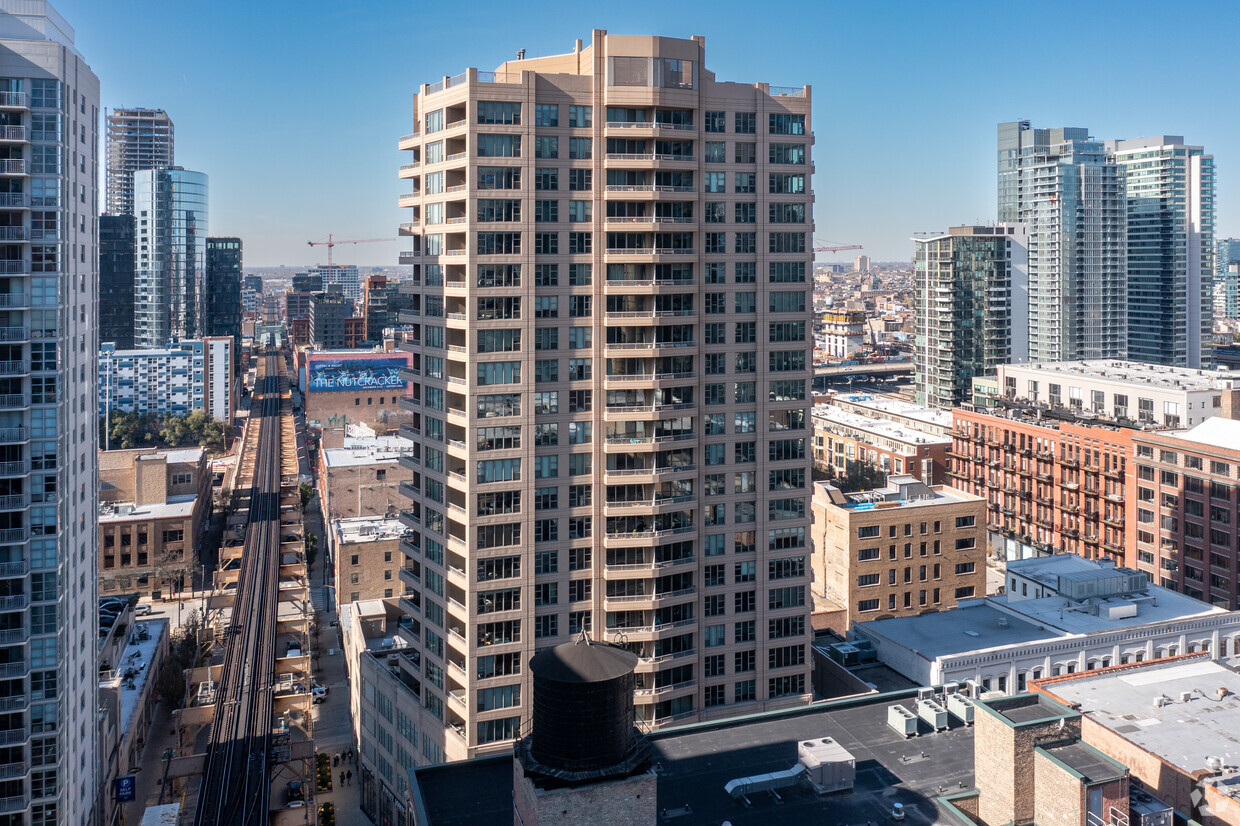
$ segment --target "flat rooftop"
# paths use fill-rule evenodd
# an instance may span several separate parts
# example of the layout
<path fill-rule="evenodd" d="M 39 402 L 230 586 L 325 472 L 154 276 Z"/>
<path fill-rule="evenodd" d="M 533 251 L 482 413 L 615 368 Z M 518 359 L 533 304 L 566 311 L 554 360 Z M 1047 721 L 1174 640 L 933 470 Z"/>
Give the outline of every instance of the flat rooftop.
<path fill-rule="evenodd" d="M 1240 765 L 1240 673 L 1206 655 L 1173 658 L 1037 681 L 1041 689 L 1079 708 L 1081 715 L 1088 716 L 1143 749 L 1187 772 L 1207 769 L 1207 758 L 1220 757 L 1225 767 L 1221 782 L 1240 778 L 1235 766 Z M 1171 701 L 1156 707 L 1154 698 L 1165 698 Z M 1220 687 L 1228 692 L 1223 699 L 1216 699 Z"/>
<path fill-rule="evenodd" d="M 1210 418 L 1190 429 L 1181 431 L 1162 433 L 1161 435 L 1183 440 L 1188 442 L 1235 451 L 1240 450 L 1240 420 L 1227 419 L 1220 416 Z"/>
<path fill-rule="evenodd" d="M 952 438 L 914 429 L 909 426 L 887 420 L 873 418 L 851 412 L 829 404 L 818 404 L 813 408 L 813 418 L 822 420 L 829 430 L 832 424 L 845 428 L 849 428 L 870 435 L 904 443 L 913 447 L 951 444 Z"/>
<path fill-rule="evenodd" d="M 1240 374 L 1223 371 L 1201 370 L 1136 362 L 1112 360 L 1086 360 L 1065 362 L 1043 363 L 1037 366 L 1023 364 L 999 366 L 999 370 L 1008 373 L 1019 373 L 1032 376 L 1043 375 L 1078 378 L 1084 380 L 1143 385 L 1172 390 L 1201 391 L 1229 388 L 1240 383 Z"/>
<path fill-rule="evenodd" d="M 105 675 L 101 675 L 100 687 L 120 687 L 120 719 L 118 729 L 122 734 L 128 732 L 139 703 L 145 692 L 147 682 L 154 678 L 151 672 L 152 660 L 162 640 L 169 632 L 169 620 L 165 618 L 136 619 L 129 630 L 127 643 L 113 669 Z M 145 639 L 140 638 L 139 629 L 145 629 L 148 635 Z"/>
<path fill-rule="evenodd" d="M 981 498 L 945 485 L 929 486 L 914 477 L 891 475 L 885 487 L 860 492 L 843 494 L 847 502 L 842 507 L 855 511 L 923 507 L 977 501 Z"/>
<path fill-rule="evenodd" d="M 1127 777 L 1128 771 L 1126 767 L 1080 740 L 1056 746 L 1037 747 L 1037 748 L 1066 766 L 1081 777 L 1087 783 L 1098 783 Z"/>
<path fill-rule="evenodd" d="M 962 601 L 956 608 L 924 615 L 875 620 L 857 624 L 854 630 L 861 636 L 880 636 L 929 660 L 973 652 L 1043 641 L 1065 636 L 1063 632 L 1023 620 L 993 606 L 987 599 Z"/>
<path fill-rule="evenodd" d="M 380 516 L 365 516 L 361 517 L 352 517 L 332 520 L 332 526 L 339 542 L 346 543 L 359 543 L 398 539 L 406 532 L 405 527 L 399 520 Z"/>
<path fill-rule="evenodd" d="M 951 410 L 938 410 L 906 402 L 889 396 L 866 394 L 839 394 L 836 398 L 852 405 L 874 411 L 876 416 L 896 416 L 922 422 L 935 427 L 951 429 L 953 422 Z"/>
<path fill-rule="evenodd" d="M 1012 599 L 1010 595 L 992 596 L 988 600 L 1035 625 L 1044 625 L 1049 629 L 1053 628 L 1069 635 L 1080 635 L 1131 628 L 1213 614 L 1228 613 L 1223 609 L 1160 586 L 1150 585 L 1146 592 L 1151 597 L 1134 600 L 1124 597 L 1089 600 L 1100 605 L 1137 603 L 1137 615 L 1125 618 L 1109 619 L 1101 615 L 1095 615 L 1086 610 L 1073 610 L 1065 607 L 1065 598 L 1061 596 L 1050 596 L 1037 599 Z"/>
<path fill-rule="evenodd" d="M 412 443 L 398 437 L 345 437 L 342 447 L 323 450 L 324 463 L 330 468 L 372 465 L 386 462 L 395 463 L 401 455 L 412 449 Z"/>
<path fill-rule="evenodd" d="M 1114 567 L 1106 568 L 1095 561 L 1074 554 L 1059 553 L 1051 555 L 1008 561 L 1005 567 L 1008 573 L 1036 581 L 1050 588 L 1057 588 L 1059 576 L 1089 575 L 1115 570 Z"/>
<path fill-rule="evenodd" d="M 672 824 L 716 824 L 727 820 L 736 826 L 766 826 L 772 822 L 833 823 L 882 822 L 896 802 L 902 803 L 911 823 L 933 823 L 944 819 L 934 798 L 945 791 L 973 786 L 973 730 L 952 719 L 951 729 L 933 734 L 923 726 L 920 738 L 907 739 L 887 725 L 887 707 L 899 703 L 908 706 L 916 700 L 914 692 L 898 692 L 823 703 L 790 713 L 761 714 L 655 732 L 650 736 L 658 786 L 658 807 L 669 812 L 657 822 Z M 509 826 L 512 822 L 512 756 L 505 755 L 412 770 L 411 775 L 432 826 Z M 750 806 L 731 798 L 723 788 L 731 780 L 793 767 L 800 740 L 831 737 L 855 758 L 856 776 L 853 791 L 817 796 L 802 786 L 779 790 L 781 801 L 764 792 L 750 795 Z"/>
<path fill-rule="evenodd" d="M 192 494 L 169 496 L 166 503 L 139 505 L 121 502 L 108 503 L 107 510 L 101 509 L 98 521 L 103 524 L 176 518 L 189 518 L 192 514 L 197 496 Z M 127 513 L 121 513 L 119 508 L 132 504 L 132 510 Z"/>

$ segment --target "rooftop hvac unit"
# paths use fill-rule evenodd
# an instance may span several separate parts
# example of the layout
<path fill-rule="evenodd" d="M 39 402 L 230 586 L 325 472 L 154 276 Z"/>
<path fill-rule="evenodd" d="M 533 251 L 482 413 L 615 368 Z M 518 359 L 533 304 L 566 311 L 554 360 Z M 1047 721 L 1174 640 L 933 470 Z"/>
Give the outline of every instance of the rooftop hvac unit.
<path fill-rule="evenodd" d="M 975 707 L 971 699 L 962 694 L 955 693 L 947 695 L 947 708 L 948 712 L 967 725 L 971 725 L 974 719 Z"/>
<path fill-rule="evenodd" d="M 818 795 L 853 788 L 856 772 L 855 757 L 831 738 L 827 737 L 811 740 L 803 741 L 798 744 L 798 763 L 806 769 L 805 778 Z"/>
<path fill-rule="evenodd" d="M 930 725 L 935 732 L 948 728 L 948 717 L 946 709 L 936 701 L 932 699 L 919 699 L 916 704 L 918 716 Z"/>
<path fill-rule="evenodd" d="M 888 725 L 904 737 L 916 736 L 918 732 L 918 721 L 916 716 L 902 705 L 897 704 L 888 707 Z"/>
<path fill-rule="evenodd" d="M 1172 807 L 1155 797 L 1145 790 L 1134 785 L 1130 789 L 1129 804 L 1132 826 L 1172 826 L 1174 817 Z"/>

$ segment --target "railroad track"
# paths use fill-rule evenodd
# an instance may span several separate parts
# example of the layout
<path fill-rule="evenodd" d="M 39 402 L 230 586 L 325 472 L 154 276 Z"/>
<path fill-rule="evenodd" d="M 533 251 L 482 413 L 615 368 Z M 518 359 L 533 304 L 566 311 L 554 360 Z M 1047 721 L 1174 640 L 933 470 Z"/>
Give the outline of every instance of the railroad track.
<path fill-rule="evenodd" d="M 270 805 L 269 763 L 271 747 L 276 629 L 279 592 L 281 456 L 281 374 L 276 353 L 265 353 L 261 358 L 255 395 L 258 411 L 254 453 L 252 485 L 248 491 L 249 511 L 234 609 L 225 632 L 225 651 L 195 816 L 195 826 L 209 826 L 267 824 Z"/>

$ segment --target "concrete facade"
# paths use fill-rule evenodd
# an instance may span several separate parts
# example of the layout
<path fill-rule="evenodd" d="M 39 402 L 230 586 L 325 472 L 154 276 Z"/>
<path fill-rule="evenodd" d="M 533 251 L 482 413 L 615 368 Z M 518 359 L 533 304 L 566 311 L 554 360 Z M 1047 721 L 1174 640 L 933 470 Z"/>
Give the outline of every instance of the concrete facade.
<path fill-rule="evenodd" d="M 809 430 L 812 124 L 809 88 L 722 82 L 706 67 L 704 39 L 611 35 L 595 29 L 591 43 L 567 54 L 506 63 L 492 73 L 473 70 L 421 87 L 414 103 L 416 132 L 398 142 L 412 157 L 399 174 L 411 185 L 399 202 L 413 211 L 401 232 L 413 238 L 413 305 L 401 318 L 418 327 L 408 339 L 417 361 L 409 372 L 414 455 L 405 458 L 424 478 L 408 509 L 420 532 L 403 547 L 423 567 L 422 608 L 444 606 L 447 694 L 529 686 L 529 676 L 506 671 L 482 677 L 465 669 L 483 660 L 519 661 L 584 629 L 638 653 L 637 717 L 649 726 L 801 704 L 809 698 L 808 622 Z M 442 736 L 467 753 L 504 751 L 530 709 L 528 703 L 487 711 L 446 705 Z"/>

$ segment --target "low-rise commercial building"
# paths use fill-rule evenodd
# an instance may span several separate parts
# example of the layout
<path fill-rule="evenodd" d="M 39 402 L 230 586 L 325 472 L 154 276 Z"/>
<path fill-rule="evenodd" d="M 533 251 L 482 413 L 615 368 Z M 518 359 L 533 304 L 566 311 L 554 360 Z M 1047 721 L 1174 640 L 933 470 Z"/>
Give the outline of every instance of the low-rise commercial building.
<path fill-rule="evenodd" d="M 817 484 L 813 499 L 813 595 L 816 609 L 825 609 L 828 602 L 846 606 L 848 623 L 940 611 L 955 607 L 958 601 L 986 595 L 985 502 L 979 497 L 940 486 L 931 487 L 911 477 L 892 476 L 886 488 L 847 496 L 831 485 Z"/>
<path fill-rule="evenodd" d="M 1065 557 L 1054 592 L 1040 597 L 1008 594 L 963 602 L 955 609 L 927 615 L 880 620 L 854 625 L 854 633 L 876 651 L 878 660 L 921 686 L 973 680 L 983 691 L 1024 692 L 1029 680 L 1207 650 L 1217 658 L 1240 650 L 1240 612 L 1229 612 L 1151 583 L 1143 573 L 1077 557 Z"/>
<path fill-rule="evenodd" d="M 319 465 L 318 486 L 324 514 L 330 519 L 366 516 L 392 516 L 409 503 L 407 497 L 399 493 L 399 486 L 412 480 L 415 471 L 399 464 L 400 457 L 412 450 L 411 442 L 397 437 L 365 437 L 345 436 L 341 448 L 327 448 L 319 451 Z"/>
<path fill-rule="evenodd" d="M 409 646 L 409 638 L 421 635 L 420 623 L 391 600 L 368 600 L 340 605 L 339 617 L 343 650 L 350 677 L 349 698 L 354 740 L 358 743 L 358 779 L 362 811 L 377 823 L 405 823 L 410 797 L 407 771 L 412 767 L 438 763 L 461 756 L 445 753 L 441 707 L 422 704 L 422 679 L 443 680 L 436 671 L 424 672 L 419 649 Z"/>
<path fill-rule="evenodd" d="M 341 447 L 348 425 L 418 421 L 410 411 L 400 408 L 399 399 L 409 396 L 403 372 L 412 368 L 415 355 L 404 351 L 388 352 L 369 350 L 336 350 L 332 351 L 305 351 L 298 354 L 299 386 L 304 395 L 306 424 L 322 433 L 324 447 Z"/>
<path fill-rule="evenodd" d="M 354 517 L 331 520 L 328 535 L 335 576 L 337 599 L 339 603 L 398 597 L 405 590 L 400 573 L 404 559 L 397 548 L 406 530 L 399 520 L 383 517 Z"/>
<path fill-rule="evenodd" d="M 950 436 L 953 424 L 951 411 L 941 410 L 910 403 L 893 396 L 865 393 L 837 393 L 830 396 L 829 403 L 840 409 L 870 418 L 888 421 L 921 432 L 939 436 Z"/>
<path fill-rule="evenodd" d="M 99 576 L 101 593 L 139 593 L 155 599 L 183 588 L 198 562 L 193 551 L 212 506 L 212 475 L 202 447 L 159 451 L 144 449 L 100 452 Z"/>
<path fill-rule="evenodd" d="M 843 477 L 857 475 L 867 466 L 888 474 L 909 474 L 937 485 L 946 481 L 946 457 L 952 439 L 914 429 L 906 425 L 847 411 L 827 403 L 813 407 L 812 418 L 814 433 L 813 446 L 815 465 L 832 467 L 836 475 Z"/>
<path fill-rule="evenodd" d="M 1030 688 L 1053 700 L 1080 709 L 1082 741 L 1130 768 L 1132 777 L 1159 801 L 1198 822 L 1215 826 L 1240 826 L 1240 770 L 1237 766 L 1234 734 L 1240 727 L 1240 675 L 1232 668 L 1202 653 L 1036 680 Z"/>
<path fill-rule="evenodd" d="M 119 811 L 122 805 L 111 792 L 118 777 L 132 775 L 140 766 L 149 736 L 153 713 L 159 698 L 156 691 L 157 678 L 169 650 L 171 625 L 166 618 L 152 618 L 134 622 L 124 630 L 126 637 L 117 641 L 115 660 L 101 660 L 99 676 L 100 738 L 100 787 L 107 791 L 101 797 L 104 808 L 96 822 L 107 825 L 122 822 Z"/>
<path fill-rule="evenodd" d="M 1093 360 L 1032 364 L 1008 364 L 997 367 L 999 392 L 1006 398 L 1051 408 L 1060 408 L 1141 426 L 1190 427 L 1222 412 L 1224 394 L 1240 388 L 1240 376 L 1223 371 L 1211 371 L 1127 361 Z"/>

